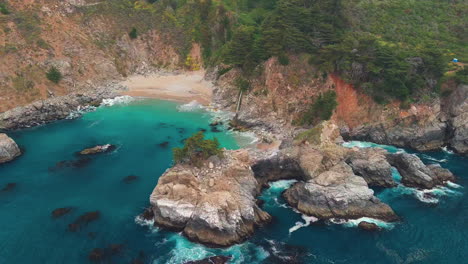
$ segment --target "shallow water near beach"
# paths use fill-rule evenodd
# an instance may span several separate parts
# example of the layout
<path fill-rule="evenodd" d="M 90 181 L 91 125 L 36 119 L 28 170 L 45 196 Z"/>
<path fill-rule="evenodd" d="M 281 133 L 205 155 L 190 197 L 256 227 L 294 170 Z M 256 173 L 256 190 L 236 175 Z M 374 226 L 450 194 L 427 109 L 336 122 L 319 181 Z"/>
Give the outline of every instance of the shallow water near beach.
<path fill-rule="evenodd" d="M 378 197 L 390 205 L 403 220 L 393 225 L 378 223 L 386 229 L 378 233 L 369 233 L 356 229 L 357 221 L 328 223 L 318 222 L 314 218 L 303 216 L 289 208 L 281 197 L 281 192 L 295 182 L 291 181 L 274 182 L 262 195 L 261 199 L 265 200 L 264 209 L 274 216 L 273 223 L 260 229 L 249 241 L 226 249 L 214 249 L 190 242 L 180 235 L 149 226 L 135 218 L 149 204 L 149 196 L 159 177 L 172 163 L 171 148 L 182 144 L 183 139 L 204 128 L 207 138 L 216 136 L 224 147 L 234 150 L 248 140 L 230 132 L 211 132 L 210 125 L 213 114 L 189 105 L 182 107 L 172 102 L 149 100 L 138 100 L 100 108 L 77 119 L 63 121 L 10 134 L 24 150 L 24 155 L 13 162 L 0 166 L 0 190 L 8 183 L 17 183 L 13 189 L 0 192 L 0 263 L 89 263 L 88 254 L 95 248 L 108 248 L 115 244 L 123 245 L 105 263 L 130 263 L 136 259 L 146 263 L 179 263 L 220 254 L 233 256 L 231 263 L 456 263 L 463 263 L 468 254 L 468 198 L 466 191 L 468 184 L 468 159 L 446 152 L 416 153 L 427 163 L 439 163 L 458 175 L 458 182 L 447 187 L 431 190 L 433 200 L 422 199 L 421 193 L 414 189 L 399 187 L 384 191 L 376 190 Z M 84 148 L 107 143 L 114 144 L 118 147 L 114 152 L 94 156 L 90 161 L 77 162 L 76 152 Z M 100 218 L 85 225 L 75 232 L 70 232 L 67 227 L 85 212 L 100 211 Z M 59 207 L 72 207 L 72 211 L 60 218 L 53 219 L 50 212 Z M 383 147 L 361 142 L 350 142 L 347 146 Z M 123 181 L 130 174 L 138 177 L 132 181 Z M 383 146 L 391 151 L 404 151 L 391 147 Z M 58 166 L 60 161 L 72 161 Z"/>

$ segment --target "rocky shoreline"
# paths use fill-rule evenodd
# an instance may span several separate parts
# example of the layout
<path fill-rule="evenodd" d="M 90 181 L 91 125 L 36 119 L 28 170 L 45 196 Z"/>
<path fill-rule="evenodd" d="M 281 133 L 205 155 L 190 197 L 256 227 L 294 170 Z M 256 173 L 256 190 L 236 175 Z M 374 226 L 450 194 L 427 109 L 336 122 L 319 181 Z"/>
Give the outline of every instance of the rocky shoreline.
<path fill-rule="evenodd" d="M 35 102 L 25 106 L 17 107 L 6 112 L 0 113 L 0 131 L 9 131 L 32 127 L 68 118 L 73 113 L 90 106 L 99 106 L 104 99 L 111 99 L 117 97 L 120 91 L 127 89 L 117 82 L 111 82 L 96 89 L 83 92 L 72 93 L 64 96 L 52 97 L 48 99 Z"/>

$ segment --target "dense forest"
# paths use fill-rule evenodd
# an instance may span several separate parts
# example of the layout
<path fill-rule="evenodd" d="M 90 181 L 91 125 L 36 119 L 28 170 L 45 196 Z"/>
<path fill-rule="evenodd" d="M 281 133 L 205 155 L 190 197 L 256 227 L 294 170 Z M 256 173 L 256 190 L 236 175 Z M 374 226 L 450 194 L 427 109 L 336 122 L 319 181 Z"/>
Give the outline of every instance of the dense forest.
<path fill-rule="evenodd" d="M 268 0 L 108 0 L 98 1 L 99 5 L 90 4 L 81 8 L 84 23 L 92 16 L 108 16 L 117 22 L 120 31 L 125 30 L 133 40 L 150 29 L 157 29 L 171 35 L 171 42 L 186 59 L 187 68 L 191 66 L 190 43 L 195 42 L 201 44 L 204 63 L 206 67 L 218 66 L 220 76 L 233 68 L 241 68 L 246 81 L 253 78 L 262 62 L 272 57 L 277 57 L 280 64 L 289 65 L 289 57 L 294 54 L 307 57 L 310 66 L 324 74 L 337 73 L 343 78 L 374 98 L 377 103 L 384 103 L 396 99 L 406 103 L 428 99 L 441 93 L 441 84 L 449 80 L 468 83 L 467 68 L 463 69 L 464 62 L 468 61 L 468 1 L 463 0 Z M 22 30 L 28 32 L 37 27 L 23 19 L 27 14 L 16 13 L 12 14 Z M 95 41 L 103 48 L 110 46 L 114 40 L 102 37 Z M 0 4 L 0 11 L 5 14 L 11 13 L 6 4 Z M 458 58 L 461 63 L 451 63 L 452 58 Z M 36 35 L 28 33 L 29 39 Z"/>

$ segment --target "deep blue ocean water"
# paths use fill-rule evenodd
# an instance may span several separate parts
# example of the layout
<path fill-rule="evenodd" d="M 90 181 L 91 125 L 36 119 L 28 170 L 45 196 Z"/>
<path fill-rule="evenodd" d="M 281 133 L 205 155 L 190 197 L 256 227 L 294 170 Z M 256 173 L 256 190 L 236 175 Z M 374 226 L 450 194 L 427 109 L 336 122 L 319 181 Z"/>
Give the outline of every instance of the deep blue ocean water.
<path fill-rule="evenodd" d="M 466 192 L 468 181 L 468 159 L 447 152 L 417 153 L 426 162 L 438 162 L 458 175 L 458 185 L 431 190 L 435 198 L 427 200 L 417 190 L 401 187 L 377 192 L 379 197 L 390 205 L 402 219 L 401 223 L 386 226 L 385 232 L 369 233 L 358 230 L 355 222 L 337 224 L 316 222 L 288 208 L 280 194 L 292 181 L 275 182 L 260 196 L 265 202 L 264 209 L 274 216 L 273 223 L 261 229 L 248 242 L 225 249 L 213 249 L 189 242 L 179 234 L 149 227 L 134 219 L 148 204 L 149 196 L 159 177 L 172 163 L 171 148 L 180 145 L 183 139 L 201 129 L 206 129 L 207 138 L 216 136 L 225 147 L 232 149 L 240 147 L 234 135 L 227 132 L 211 132 L 209 125 L 212 115 L 204 111 L 178 112 L 176 103 L 150 100 L 143 100 L 121 105 L 101 107 L 74 120 L 67 120 L 10 134 L 24 150 L 24 155 L 13 162 L 0 166 L 0 190 L 8 183 L 16 183 L 16 187 L 9 191 L 0 191 L 0 263 L 70 263 L 89 263 L 88 253 L 95 248 L 108 248 L 113 244 L 123 244 L 122 250 L 108 258 L 104 263 L 130 263 L 137 258 L 146 263 L 178 263 L 220 254 L 233 256 L 232 263 L 467 263 L 468 251 L 468 198 Z M 86 147 L 108 143 L 118 145 L 117 151 L 96 156 L 88 163 L 78 167 L 56 166 L 59 161 L 77 161 L 76 152 Z M 68 231 L 68 225 L 81 215 L 91 211 L 100 211 L 100 218 L 74 232 Z M 51 211 L 60 207 L 74 207 L 70 213 L 59 219 L 52 219 Z M 136 175 L 138 179 L 127 184 L 122 180 L 129 175 Z M 348 143 L 352 145 L 375 146 L 362 143 Z"/>

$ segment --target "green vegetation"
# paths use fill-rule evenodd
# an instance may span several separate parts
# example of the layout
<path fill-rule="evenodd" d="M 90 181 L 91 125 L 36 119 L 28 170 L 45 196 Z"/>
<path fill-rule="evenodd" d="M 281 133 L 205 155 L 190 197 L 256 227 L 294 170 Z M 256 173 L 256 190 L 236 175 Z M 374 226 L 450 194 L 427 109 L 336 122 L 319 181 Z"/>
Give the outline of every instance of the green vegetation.
<path fill-rule="evenodd" d="M 51 67 L 47 73 L 46 74 L 47 79 L 57 84 L 63 79 L 62 73 L 55 67 Z"/>
<path fill-rule="evenodd" d="M 328 91 L 323 94 L 319 95 L 318 97 L 306 112 L 302 116 L 296 123 L 300 125 L 315 125 L 324 120 L 328 120 L 332 117 L 333 112 L 337 105 L 336 97 L 336 93 L 333 91 Z"/>
<path fill-rule="evenodd" d="M 319 124 L 314 127 L 310 129 L 300 133 L 295 137 L 294 141 L 297 143 L 305 142 L 306 141 L 310 143 L 315 145 L 320 144 L 321 140 L 320 136 L 322 132 L 323 126 L 322 124 Z"/>
<path fill-rule="evenodd" d="M 138 36 L 137 30 L 136 28 L 132 28 L 132 29 L 129 33 L 129 37 L 132 39 L 136 39 Z"/>
<path fill-rule="evenodd" d="M 210 157 L 215 155 L 222 157 L 223 153 L 223 149 L 221 148 L 219 142 L 215 137 L 213 140 L 208 139 L 204 139 L 204 135 L 201 131 L 184 141 L 184 146 L 181 148 L 173 148 L 173 156 L 175 163 L 186 163 L 197 166 L 201 166 L 203 162 Z"/>
<path fill-rule="evenodd" d="M 0 13 L 4 15 L 7 15 L 11 13 L 7 7 L 5 3 L 0 3 Z"/>

